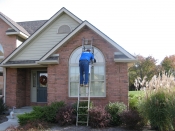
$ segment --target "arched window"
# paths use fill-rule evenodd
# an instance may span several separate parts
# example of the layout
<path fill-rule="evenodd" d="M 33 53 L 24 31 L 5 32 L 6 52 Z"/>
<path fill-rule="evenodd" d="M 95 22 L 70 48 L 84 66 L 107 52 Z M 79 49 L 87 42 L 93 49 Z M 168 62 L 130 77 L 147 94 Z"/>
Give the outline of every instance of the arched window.
<path fill-rule="evenodd" d="M 106 96 L 106 92 L 105 75 L 105 60 L 103 55 L 100 50 L 94 47 L 94 56 L 96 60 L 96 64 L 95 62 L 94 65 L 91 71 L 91 94 L 90 92 L 91 97 L 104 97 Z M 72 97 L 77 97 L 78 95 L 79 77 L 79 60 L 82 50 L 82 48 L 80 47 L 75 50 L 74 51 L 71 55 L 69 61 L 69 96 Z M 81 91 L 85 93 L 82 94 L 85 94 L 86 90 L 83 86 Z"/>
<path fill-rule="evenodd" d="M 58 30 L 58 34 L 67 34 L 71 32 L 71 30 L 69 26 L 67 25 L 63 25 L 61 26 L 60 26 Z"/>
<path fill-rule="evenodd" d="M 1 62 L 3 58 L 4 60 L 4 51 L 2 45 L 0 43 L 0 60 Z"/>

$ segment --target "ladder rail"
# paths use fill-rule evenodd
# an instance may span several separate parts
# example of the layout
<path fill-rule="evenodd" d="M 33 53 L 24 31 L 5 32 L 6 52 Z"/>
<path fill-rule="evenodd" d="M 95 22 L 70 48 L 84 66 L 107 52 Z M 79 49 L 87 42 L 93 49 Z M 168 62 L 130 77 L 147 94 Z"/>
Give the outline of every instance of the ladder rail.
<path fill-rule="evenodd" d="M 79 82 L 78 89 L 78 96 L 77 109 L 77 113 L 76 126 L 78 126 L 79 121 L 80 123 L 79 119 L 79 115 L 83 115 L 78 113 L 79 112 L 79 108 L 81 108 L 80 105 L 80 98 L 83 97 L 88 99 L 83 101 L 88 101 L 87 112 L 87 121 L 85 122 L 86 121 L 81 121 L 81 123 L 87 123 L 87 127 L 89 123 L 89 115 L 90 103 L 90 99 L 91 95 L 90 97 L 91 85 L 91 76 L 92 78 L 91 71 L 93 66 L 92 61 L 89 66 L 89 83 L 88 87 L 85 88 L 86 92 L 85 94 L 86 94 L 85 96 L 81 96 L 81 89 L 80 84 Z M 86 45 L 91 45 L 87 48 L 90 49 L 91 53 L 94 53 L 94 49 L 92 43 L 93 45 L 93 37 L 90 41 L 90 43 L 88 39 L 83 38 L 82 41 L 82 51 L 83 53 L 86 49 L 85 43 L 87 43 Z M 80 80 L 79 81 L 80 83 Z M 86 89 L 87 88 L 89 89 Z"/>

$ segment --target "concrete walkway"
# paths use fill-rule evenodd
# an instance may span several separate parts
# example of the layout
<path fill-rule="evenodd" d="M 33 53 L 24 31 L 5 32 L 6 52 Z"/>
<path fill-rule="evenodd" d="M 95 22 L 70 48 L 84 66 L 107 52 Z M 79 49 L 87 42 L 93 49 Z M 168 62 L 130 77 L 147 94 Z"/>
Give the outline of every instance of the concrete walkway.
<path fill-rule="evenodd" d="M 15 109 L 14 110 L 14 119 L 11 119 L 9 114 L 9 116 L 7 116 L 8 120 L 8 121 L 5 122 L 0 124 L 0 131 L 5 131 L 8 127 L 13 126 L 18 126 L 19 124 L 18 125 L 18 120 L 17 115 L 20 114 L 28 113 L 32 111 L 32 107 L 21 107 L 23 108 Z M 9 110 L 10 111 L 13 109 Z"/>

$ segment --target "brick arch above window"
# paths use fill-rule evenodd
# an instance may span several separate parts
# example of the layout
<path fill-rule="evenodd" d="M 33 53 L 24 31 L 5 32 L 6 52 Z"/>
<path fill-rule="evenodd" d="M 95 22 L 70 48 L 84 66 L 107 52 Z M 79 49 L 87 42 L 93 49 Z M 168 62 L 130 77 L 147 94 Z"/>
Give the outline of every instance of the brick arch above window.
<path fill-rule="evenodd" d="M 67 25 L 64 25 L 60 26 L 58 30 L 58 34 L 67 34 L 71 32 L 71 28 Z"/>

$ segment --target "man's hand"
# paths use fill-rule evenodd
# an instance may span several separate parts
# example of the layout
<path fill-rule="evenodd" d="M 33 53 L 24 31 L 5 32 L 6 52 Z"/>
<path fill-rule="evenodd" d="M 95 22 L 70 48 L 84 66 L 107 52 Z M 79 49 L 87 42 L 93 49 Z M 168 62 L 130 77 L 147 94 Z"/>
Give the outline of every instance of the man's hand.
<path fill-rule="evenodd" d="M 96 59 L 94 57 L 94 63 L 96 63 Z"/>

